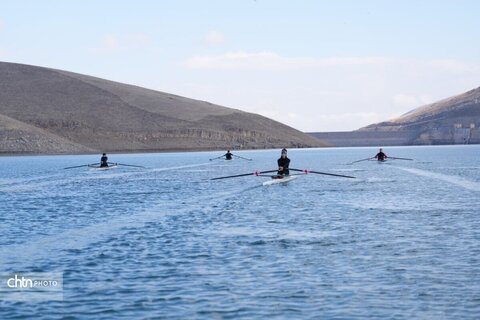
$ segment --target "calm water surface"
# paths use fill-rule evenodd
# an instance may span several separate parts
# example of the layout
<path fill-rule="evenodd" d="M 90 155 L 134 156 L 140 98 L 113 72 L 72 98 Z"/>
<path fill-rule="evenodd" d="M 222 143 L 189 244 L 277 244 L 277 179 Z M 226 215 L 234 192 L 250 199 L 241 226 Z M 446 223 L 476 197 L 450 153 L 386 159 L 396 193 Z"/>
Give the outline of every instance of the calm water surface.
<path fill-rule="evenodd" d="M 110 155 L 110 161 L 143 165 L 148 169 L 125 167 L 104 171 L 82 168 L 66 170 L 62 167 L 97 162 L 97 156 L 0 157 L 0 272 L 62 272 L 64 280 L 64 301 L 0 301 L 0 319 L 50 318 L 141 319 L 305 318 L 434 319 L 478 319 L 480 310 L 480 146 L 457 146 L 452 147 L 399 147 L 385 149 L 390 156 L 412 158 L 416 161 L 362 162 L 352 165 L 345 163 L 375 155 L 375 148 L 363 148 L 290 150 L 291 167 L 357 176 L 355 180 L 315 175 L 302 176 L 286 185 L 262 186 L 265 177 L 247 177 L 228 180 L 208 181 L 213 177 L 275 168 L 279 150 L 238 152 L 254 161 L 208 161 L 220 153 L 191 153 Z"/>

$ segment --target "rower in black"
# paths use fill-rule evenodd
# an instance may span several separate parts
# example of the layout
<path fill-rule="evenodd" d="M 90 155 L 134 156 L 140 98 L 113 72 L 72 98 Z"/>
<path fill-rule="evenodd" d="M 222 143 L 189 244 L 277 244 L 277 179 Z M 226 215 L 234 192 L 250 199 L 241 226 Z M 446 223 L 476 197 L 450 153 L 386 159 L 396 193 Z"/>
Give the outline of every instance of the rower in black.
<path fill-rule="evenodd" d="M 278 166 L 278 170 L 277 174 L 280 175 L 289 175 L 289 168 L 290 160 L 287 156 L 287 151 L 284 147 L 284 149 L 282 149 L 281 156 L 277 161 Z"/>
<path fill-rule="evenodd" d="M 107 158 L 106 153 L 103 153 L 103 154 L 100 161 L 100 167 L 108 167 L 108 156 Z"/>
<path fill-rule="evenodd" d="M 382 148 L 380 148 L 378 153 L 376 154 L 374 158 L 378 160 L 379 161 L 385 161 L 388 156 L 384 153 Z"/>
<path fill-rule="evenodd" d="M 229 149 L 226 154 L 223 156 L 225 156 L 225 160 L 232 160 L 233 155 L 230 151 Z"/>

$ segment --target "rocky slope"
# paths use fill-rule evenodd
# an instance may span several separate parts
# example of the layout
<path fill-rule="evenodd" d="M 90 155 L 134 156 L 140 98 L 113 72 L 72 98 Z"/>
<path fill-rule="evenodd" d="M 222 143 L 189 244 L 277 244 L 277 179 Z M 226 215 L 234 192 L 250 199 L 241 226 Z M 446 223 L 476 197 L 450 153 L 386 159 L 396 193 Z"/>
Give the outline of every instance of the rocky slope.
<path fill-rule="evenodd" d="M 377 124 L 373 124 L 359 130 L 360 131 L 384 131 L 411 132 L 409 144 L 457 144 L 480 143 L 480 87 L 458 95 L 427 105 L 417 108 L 395 119 Z"/>
<path fill-rule="evenodd" d="M 262 116 L 170 94 L 65 71 L 19 64 L 0 62 L 0 153 L 72 153 L 125 151 L 130 152 L 178 150 L 192 150 L 294 147 L 313 147 L 326 146 L 323 142 L 285 125 Z"/>
<path fill-rule="evenodd" d="M 315 137 L 337 146 L 367 146 L 390 145 L 411 145 L 434 144 L 480 144 L 480 139 L 480 87 L 458 95 L 427 105 L 417 108 L 395 119 L 370 125 L 355 131 L 348 132 L 310 133 Z"/>

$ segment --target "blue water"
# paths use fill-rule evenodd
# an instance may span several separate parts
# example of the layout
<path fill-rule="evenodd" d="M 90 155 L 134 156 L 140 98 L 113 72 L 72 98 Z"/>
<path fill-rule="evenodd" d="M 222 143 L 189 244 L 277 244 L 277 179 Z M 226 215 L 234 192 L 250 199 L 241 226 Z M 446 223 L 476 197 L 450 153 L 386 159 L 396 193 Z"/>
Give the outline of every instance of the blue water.
<path fill-rule="evenodd" d="M 64 272 L 64 301 L 0 301 L 0 319 L 50 319 L 55 318 L 82 319 L 188 319 L 258 318 L 279 319 L 359 318 L 378 319 L 478 319 L 480 310 L 480 146 L 456 146 L 451 147 L 394 147 L 384 150 L 391 156 L 412 158 L 416 161 L 361 162 L 350 166 L 345 163 L 374 155 L 376 150 L 368 148 L 290 150 L 291 167 L 357 176 L 356 180 L 309 174 L 284 185 L 262 186 L 265 177 L 247 177 L 228 180 L 209 181 L 213 177 L 275 168 L 279 150 L 238 152 L 254 161 L 208 161 L 219 152 L 110 155 L 110 161 L 144 165 L 147 169 L 120 167 L 107 171 L 82 168 L 62 171 L 63 167 L 96 162 L 100 156 L 0 157 L 0 272 Z"/>

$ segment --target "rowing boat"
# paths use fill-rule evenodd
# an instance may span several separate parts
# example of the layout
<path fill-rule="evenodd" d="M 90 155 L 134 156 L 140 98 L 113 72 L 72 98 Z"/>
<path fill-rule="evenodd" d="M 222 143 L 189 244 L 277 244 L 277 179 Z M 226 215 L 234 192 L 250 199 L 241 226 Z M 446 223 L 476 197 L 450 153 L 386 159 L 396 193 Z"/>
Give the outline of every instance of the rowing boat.
<path fill-rule="evenodd" d="M 378 159 L 374 157 L 370 157 L 372 158 L 369 158 L 358 160 L 348 163 L 347 164 L 347 165 L 351 165 L 357 163 L 365 161 L 376 161 L 379 163 L 388 162 L 386 161 L 395 160 L 406 160 L 413 161 L 413 159 L 409 158 L 391 157 L 387 157 L 386 159 L 382 160 L 378 160 Z"/>
<path fill-rule="evenodd" d="M 122 166 L 140 168 L 145 168 L 144 166 L 132 165 L 128 164 L 116 163 L 108 162 L 109 165 L 107 166 L 100 166 L 100 164 L 98 163 L 89 164 L 74 166 L 63 168 L 66 169 L 70 169 L 83 167 L 87 167 L 98 170 L 107 170 L 115 168 L 118 166 Z"/>
<path fill-rule="evenodd" d="M 88 165 L 88 167 L 93 169 L 100 170 L 108 170 L 113 169 L 117 167 L 117 164 L 113 164 L 115 165 L 106 166 L 102 167 L 98 165 Z"/>
<path fill-rule="evenodd" d="M 249 161 L 252 161 L 252 159 L 243 157 L 235 154 L 231 154 L 231 158 L 230 159 L 226 158 L 226 155 L 224 155 L 210 159 L 209 160 L 211 161 L 221 159 L 219 160 L 231 161 L 235 159 L 233 158 L 237 158 Z"/>
<path fill-rule="evenodd" d="M 297 178 L 297 176 L 272 176 L 271 180 L 263 182 L 263 186 L 268 186 L 278 184 L 284 184 Z"/>
<path fill-rule="evenodd" d="M 290 171 L 299 172 L 294 175 L 283 176 L 275 175 L 270 174 L 278 172 L 278 169 L 263 171 L 255 171 L 252 173 L 239 174 L 235 175 L 225 176 L 212 178 L 209 180 L 219 180 L 233 178 L 244 177 L 248 176 L 263 177 L 269 177 L 272 179 L 263 183 L 264 186 L 276 184 L 285 183 L 295 179 L 299 175 L 314 174 L 332 176 L 346 178 L 356 178 L 351 176 L 322 172 L 303 169 L 299 169 L 289 168 Z"/>

